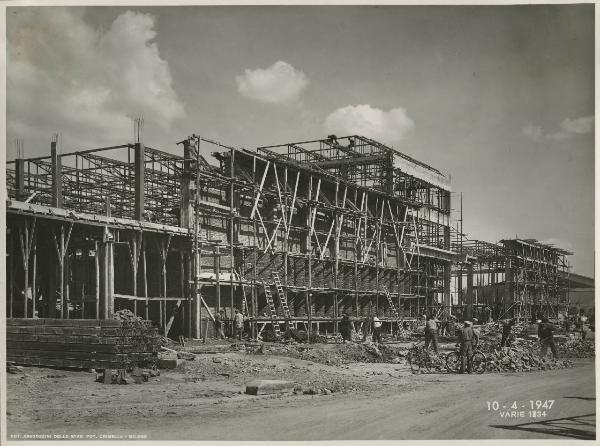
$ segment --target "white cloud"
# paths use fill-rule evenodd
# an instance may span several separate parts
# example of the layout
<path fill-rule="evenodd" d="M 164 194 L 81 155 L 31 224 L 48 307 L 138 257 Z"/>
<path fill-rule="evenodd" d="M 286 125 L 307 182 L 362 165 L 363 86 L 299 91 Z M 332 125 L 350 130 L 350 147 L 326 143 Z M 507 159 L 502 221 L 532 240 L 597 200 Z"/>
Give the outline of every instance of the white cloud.
<path fill-rule="evenodd" d="M 561 129 L 565 132 L 576 134 L 584 134 L 591 133 L 594 128 L 594 116 L 585 116 L 587 117 L 574 118 L 576 119 L 566 118 L 561 124 Z"/>
<path fill-rule="evenodd" d="M 236 80 L 239 93 L 248 98 L 267 103 L 280 104 L 286 104 L 293 103 L 298 101 L 302 92 L 308 87 L 309 81 L 306 75 L 301 71 L 296 69 L 291 65 L 283 61 L 279 61 L 265 69 L 245 70 L 243 75 L 236 76 Z"/>
<path fill-rule="evenodd" d="M 535 126 L 531 124 L 529 124 L 522 130 L 524 135 L 528 137 L 534 141 L 539 143 L 539 142 L 543 141 L 544 137 L 542 128 L 539 126 Z"/>
<path fill-rule="evenodd" d="M 594 128 L 594 116 L 586 116 L 572 119 L 568 118 L 564 119 L 560 124 L 560 130 L 553 132 L 546 132 L 539 126 L 535 126 L 531 124 L 523 128 L 522 133 L 527 137 L 537 143 L 540 143 L 546 140 L 557 141 L 562 141 L 570 139 L 578 135 L 588 134 L 593 132 Z"/>
<path fill-rule="evenodd" d="M 173 122 L 185 116 L 184 105 L 174 91 L 168 63 L 161 57 L 156 43 L 151 41 L 156 37 L 154 16 L 127 11 L 116 18 L 108 30 L 103 31 L 94 28 L 84 21 L 82 8 L 20 8 L 10 16 L 8 27 L 7 107 L 8 140 L 19 136 L 27 142 L 35 139 L 48 141 L 52 132 L 61 131 L 68 142 L 95 145 L 104 143 L 127 142 L 132 139 L 132 117 L 143 115 L 146 127 L 157 127 L 167 131 Z"/>
<path fill-rule="evenodd" d="M 404 108 L 396 108 L 386 111 L 364 104 L 354 106 L 350 105 L 338 109 L 332 112 L 326 119 L 324 124 L 325 130 L 329 133 L 333 133 L 339 136 L 353 134 L 369 137 L 382 142 L 387 143 L 400 142 L 408 132 L 415 126 L 414 122 L 407 114 Z"/>

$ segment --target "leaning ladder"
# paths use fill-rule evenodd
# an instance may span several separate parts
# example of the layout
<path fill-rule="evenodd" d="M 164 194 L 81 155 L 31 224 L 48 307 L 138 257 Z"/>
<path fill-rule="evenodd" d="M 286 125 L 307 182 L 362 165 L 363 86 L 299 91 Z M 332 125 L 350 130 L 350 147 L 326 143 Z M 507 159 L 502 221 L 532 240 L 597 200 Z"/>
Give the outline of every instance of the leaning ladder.
<path fill-rule="evenodd" d="M 390 308 L 397 324 L 398 324 L 399 329 L 401 324 L 400 321 L 400 317 L 398 312 L 393 302 L 390 292 L 386 289 L 384 289 L 385 294 L 387 298 Z"/>
<path fill-rule="evenodd" d="M 283 311 L 284 318 L 291 319 L 291 313 L 289 309 L 287 298 L 278 274 L 275 270 L 272 274 L 277 291 L 278 295 Z"/>
<path fill-rule="evenodd" d="M 281 335 L 279 326 L 279 322 L 277 318 L 276 309 L 274 303 L 272 294 L 270 289 L 270 285 L 268 285 L 263 280 L 263 285 L 266 299 L 269 306 L 270 311 L 271 315 L 271 319 L 274 331 L 277 338 L 280 338 Z"/>

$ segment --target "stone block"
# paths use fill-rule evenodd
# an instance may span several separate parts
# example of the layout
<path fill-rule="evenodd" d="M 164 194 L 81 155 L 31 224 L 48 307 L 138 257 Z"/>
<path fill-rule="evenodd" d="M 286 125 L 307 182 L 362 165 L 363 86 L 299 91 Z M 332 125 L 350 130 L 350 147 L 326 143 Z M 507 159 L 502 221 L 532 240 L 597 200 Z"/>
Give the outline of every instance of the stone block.
<path fill-rule="evenodd" d="M 279 394 L 284 393 L 292 393 L 295 386 L 293 382 L 280 380 L 256 380 L 251 382 L 246 385 L 246 394 L 253 395 Z"/>
<path fill-rule="evenodd" d="M 161 369 L 174 369 L 180 365 L 185 361 L 181 359 L 159 359 L 158 366 Z"/>

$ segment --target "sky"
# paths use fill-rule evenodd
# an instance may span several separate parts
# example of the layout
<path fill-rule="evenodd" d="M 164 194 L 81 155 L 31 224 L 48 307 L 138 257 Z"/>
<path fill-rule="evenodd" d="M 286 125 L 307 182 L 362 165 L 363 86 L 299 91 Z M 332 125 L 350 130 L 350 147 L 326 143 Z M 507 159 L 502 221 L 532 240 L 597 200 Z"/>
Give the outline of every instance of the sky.
<path fill-rule="evenodd" d="M 62 152 L 127 143 L 133 140 L 133 118 L 144 116 L 143 140 L 149 146 L 176 153 L 181 149 L 175 143 L 194 133 L 238 147 L 246 148 L 323 138 L 329 134 L 361 134 L 377 140 L 433 166 L 452 178 L 454 219 L 458 219 L 462 192 L 464 229 L 469 238 L 494 242 L 511 237 L 534 238 L 576 252 L 570 259 L 576 273 L 592 276 L 594 263 L 594 5 L 535 5 L 531 6 L 195 6 L 163 7 L 7 7 L 7 159 L 16 157 L 15 140 L 22 139 L 26 157 L 48 154 L 51 136 L 60 132 Z"/>

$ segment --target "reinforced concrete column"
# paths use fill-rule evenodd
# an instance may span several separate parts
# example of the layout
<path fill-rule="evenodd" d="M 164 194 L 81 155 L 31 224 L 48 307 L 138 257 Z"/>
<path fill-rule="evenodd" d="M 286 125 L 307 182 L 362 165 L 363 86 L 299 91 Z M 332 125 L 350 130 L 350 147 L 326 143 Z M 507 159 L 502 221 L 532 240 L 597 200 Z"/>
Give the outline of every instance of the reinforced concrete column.
<path fill-rule="evenodd" d="M 134 144 L 134 163 L 135 185 L 135 213 L 134 218 L 137 220 L 144 220 L 144 192 L 145 170 L 145 148 L 142 142 Z"/>
<path fill-rule="evenodd" d="M 114 311 L 114 257 L 112 236 L 105 233 L 105 237 L 102 245 L 101 274 L 102 288 L 100 310 L 100 319 L 107 319 L 111 318 Z"/>
<path fill-rule="evenodd" d="M 15 168 L 16 190 L 16 195 L 15 197 L 17 201 L 22 201 L 26 199 L 25 194 L 25 175 L 24 168 L 25 166 L 24 159 L 15 159 Z"/>
<path fill-rule="evenodd" d="M 512 260 L 507 256 L 505 263 L 505 290 L 503 302 L 504 305 L 503 312 L 506 312 L 514 303 L 514 278 L 512 264 Z M 513 311 L 514 314 L 514 308 Z"/>
<path fill-rule="evenodd" d="M 51 144 L 51 160 L 52 182 L 52 206 L 54 207 L 63 208 L 63 198 L 62 175 L 62 160 L 61 156 L 57 152 L 57 144 L 54 140 Z"/>
<path fill-rule="evenodd" d="M 193 212 L 192 187 L 196 185 L 192 182 L 192 167 L 195 163 L 193 163 L 191 145 L 190 140 L 185 140 L 183 144 L 184 148 L 184 158 L 183 173 L 181 179 L 180 189 L 181 199 L 179 225 L 184 228 L 193 228 Z M 195 166 L 197 170 L 199 166 Z"/>
<path fill-rule="evenodd" d="M 465 320 L 472 320 L 473 314 L 473 266 L 470 262 L 466 264 L 467 270 L 467 283 L 466 300 L 466 304 L 464 316 Z"/>
<path fill-rule="evenodd" d="M 451 262 L 446 262 L 444 265 L 444 271 L 443 294 L 443 299 L 444 307 L 448 309 L 451 307 L 451 295 L 450 291 L 451 281 L 451 266 L 452 266 Z"/>

